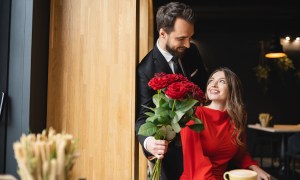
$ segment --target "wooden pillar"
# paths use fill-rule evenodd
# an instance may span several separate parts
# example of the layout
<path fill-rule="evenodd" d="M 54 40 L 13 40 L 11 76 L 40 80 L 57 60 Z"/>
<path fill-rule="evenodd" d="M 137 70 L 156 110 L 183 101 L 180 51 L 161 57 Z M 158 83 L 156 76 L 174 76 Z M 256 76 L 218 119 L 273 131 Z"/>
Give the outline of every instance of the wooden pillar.
<path fill-rule="evenodd" d="M 57 131 L 65 131 L 74 135 L 79 140 L 78 145 L 80 156 L 74 169 L 74 178 L 100 179 L 146 179 L 146 170 L 147 162 L 141 151 L 139 152 L 137 141 L 134 134 L 135 114 L 135 68 L 137 64 L 148 52 L 153 46 L 153 0 L 124 0 L 88 0 L 84 1 L 76 0 L 51 0 L 50 26 L 49 63 L 48 78 L 48 94 L 47 127 L 53 126 Z"/>
<path fill-rule="evenodd" d="M 153 15 L 153 4 L 152 0 L 140 0 L 139 22 L 139 61 L 141 61 L 144 56 L 153 48 L 154 36 L 154 29 L 153 22 L 154 24 Z M 146 180 L 147 178 L 147 160 L 144 155 L 141 147 L 139 144 L 139 158 L 138 156 L 139 162 L 139 180 Z"/>
<path fill-rule="evenodd" d="M 137 173 L 135 161 L 136 143 L 134 131 L 135 123 L 135 69 L 138 61 L 137 12 L 137 0 L 52 0 L 51 2 L 48 85 L 47 127 L 53 126 L 57 131 L 65 131 L 74 135 L 78 140 L 78 147 L 80 154 L 73 171 L 74 179 L 85 178 L 89 180 L 106 179 L 134 179 Z"/>

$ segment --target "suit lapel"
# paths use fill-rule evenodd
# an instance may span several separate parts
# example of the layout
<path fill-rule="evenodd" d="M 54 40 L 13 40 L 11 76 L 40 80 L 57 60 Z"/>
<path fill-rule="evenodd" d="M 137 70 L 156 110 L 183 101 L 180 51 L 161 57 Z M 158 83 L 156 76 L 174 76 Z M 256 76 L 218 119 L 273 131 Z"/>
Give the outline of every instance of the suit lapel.
<path fill-rule="evenodd" d="M 186 59 L 183 57 L 182 59 L 181 57 L 181 61 L 183 72 L 184 70 L 185 75 L 189 80 L 190 78 L 190 74 L 189 70 L 185 64 L 186 63 Z"/>
<path fill-rule="evenodd" d="M 169 65 L 164 57 L 158 49 L 156 45 L 155 44 L 153 51 L 153 61 L 155 69 L 155 72 L 164 72 L 169 74 L 173 73 Z"/>

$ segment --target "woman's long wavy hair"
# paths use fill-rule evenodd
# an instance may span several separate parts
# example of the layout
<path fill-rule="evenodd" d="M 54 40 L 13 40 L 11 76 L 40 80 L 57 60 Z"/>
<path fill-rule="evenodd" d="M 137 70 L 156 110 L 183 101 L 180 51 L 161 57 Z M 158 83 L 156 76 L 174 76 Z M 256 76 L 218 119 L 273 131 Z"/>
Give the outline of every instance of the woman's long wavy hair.
<path fill-rule="evenodd" d="M 237 75 L 228 68 L 224 67 L 222 67 L 217 69 L 213 72 L 209 78 L 210 79 L 215 73 L 220 71 L 224 72 L 226 81 L 228 86 L 228 96 L 226 101 L 226 105 L 225 107 L 228 114 L 229 114 L 231 123 L 234 125 L 234 131 L 232 136 L 236 137 L 236 141 L 235 142 L 238 146 L 243 147 L 245 147 L 245 144 L 243 143 L 243 139 L 242 135 L 245 130 L 247 115 L 245 109 L 245 108 L 242 97 L 242 85 L 240 80 Z M 209 105 L 211 102 L 209 99 L 208 102 Z M 206 96 L 208 100 L 207 93 L 206 92 Z"/>

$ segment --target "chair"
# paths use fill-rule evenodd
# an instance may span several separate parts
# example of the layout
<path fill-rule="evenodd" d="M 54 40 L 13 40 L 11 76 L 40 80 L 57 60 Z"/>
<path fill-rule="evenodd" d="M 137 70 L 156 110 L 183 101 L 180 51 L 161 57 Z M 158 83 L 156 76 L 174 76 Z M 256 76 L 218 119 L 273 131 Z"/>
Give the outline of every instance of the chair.
<path fill-rule="evenodd" d="M 287 147 L 287 153 L 286 151 L 287 159 L 287 171 L 288 177 L 290 174 L 290 164 L 292 161 L 292 173 L 293 171 L 292 177 L 294 177 L 296 168 L 296 160 L 299 160 L 300 158 L 300 133 L 296 133 L 292 135 L 288 138 Z"/>
<path fill-rule="evenodd" d="M 252 147 L 252 157 L 258 157 L 260 160 L 260 166 L 263 167 L 264 167 L 263 160 L 265 157 L 270 157 L 271 159 L 271 167 L 275 166 L 274 165 L 274 162 L 277 156 L 277 147 L 279 143 L 280 145 L 280 139 L 278 136 L 270 135 L 266 133 L 262 132 L 255 132 L 255 134 L 253 134 L 254 141 Z M 268 148 L 268 152 L 267 150 Z"/>

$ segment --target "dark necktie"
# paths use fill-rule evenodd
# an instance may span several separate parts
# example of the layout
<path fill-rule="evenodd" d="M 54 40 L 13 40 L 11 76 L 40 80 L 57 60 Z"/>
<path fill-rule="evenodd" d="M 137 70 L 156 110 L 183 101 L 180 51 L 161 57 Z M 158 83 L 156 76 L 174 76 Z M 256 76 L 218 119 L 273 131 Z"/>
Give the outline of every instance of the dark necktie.
<path fill-rule="evenodd" d="M 173 57 L 172 59 L 173 63 L 174 71 L 176 74 L 181 73 L 179 74 L 183 74 L 179 63 L 178 60 L 178 58 L 177 57 Z"/>

